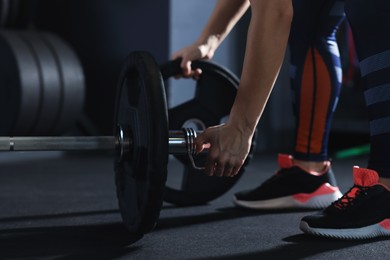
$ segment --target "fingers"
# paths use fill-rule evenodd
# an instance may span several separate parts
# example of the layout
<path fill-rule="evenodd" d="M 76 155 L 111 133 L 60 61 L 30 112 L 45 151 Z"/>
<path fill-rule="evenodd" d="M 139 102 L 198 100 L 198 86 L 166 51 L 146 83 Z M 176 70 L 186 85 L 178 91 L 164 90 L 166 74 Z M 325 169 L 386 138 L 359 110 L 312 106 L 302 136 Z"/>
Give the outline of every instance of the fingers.
<path fill-rule="evenodd" d="M 196 80 L 197 80 L 199 79 L 201 74 L 202 74 L 202 70 L 200 68 L 196 68 L 196 69 L 192 71 L 192 78 Z"/>
<path fill-rule="evenodd" d="M 180 66 L 181 66 L 182 70 L 182 75 L 178 75 L 177 77 L 181 77 L 180 76 L 187 78 L 192 78 L 196 80 L 198 80 L 201 74 L 202 74 L 202 70 L 199 68 L 192 69 L 191 64 L 192 66 L 192 61 L 183 59 Z"/>
<path fill-rule="evenodd" d="M 233 177 L 237 175 L 240 168 L 241 167 L 237 167 L 230 164 L 226 164 L 224 168 L 223 175 L 221 176 L 228 177 Z"/>
<path fill-rule="evenodd" d="M 205 148 L 206 149 L 210 148 L 210 144 L 207 142 L 208 138 L 207 131 L 204 131 L 202 134 L 198 135 L 194 142 L 195 142 L 196 153 L 198 154 L 202 152 Z"/>
<path fill-rule="evenodd" d="M 191 64 L 192 63 L 191 60 L 187 60 L 183 58 L 181 63 L 180 66 L 182 68 L 183 76 L 186 77 L 190 77 L 192 73 Z"/>
<path fill-rule="evenodd" d="M 249 138 L 251 137 L 243 137 L 238 133 L 232 133 L 232 129 L 228 128 L 225 124 L 209 127 L 204 131 L 195 139 L 196 151 L 198 153 L 202 152 L 207 146 L 208 150 L 208 154 L 206 158 L 205 167 L 205 173 L 210 176 L 227 177 L 233 177 L 237 175 L 245 160 L 248 155 L 250 143 Z"/>
<path fill-rule="evenodd" d="M 205 165 L 205 171 L 206 175 L 210 176 L 225 177 L 233 177 L 237 175 L 243 163 L 239 162 L 235 162 L 230 158 L 229 158 L 222 160 L 215 157 L 211 155 L 209 155 Z"/>
<path fill-rule="evenodd" d="M 209 127 L 195 139 L 196 152 L 199 154 L 205 149 L 208 149 L 208 153 L 205 164 L 205 174 L 209 176 L 228 177 L 233 177 L 237 175 L 240 169 L 243 164 L 244 159 L 240 155 L 232 154 L 229 149 L 224 150 L 221 146 L 219 142 L 220 140 L 218 132 L 219 127 Z"/>
<path fill-rule="evenodd" d="M 192 78 L 196 80 L 198 80 L 201 74 L 202 74 L 202 70 L 199 68 L 192 68 L 192 61 L 202 59 L 202 56 L 199 56 L 199 54 L 193 54 L 194 50 L 190 48 L 189 50 L 185 49 L 174 54 L 172 57 L 173 60 L 180 58 L 182 59 L 181 61 L 180 68 L 182 69 L 182 73 L 183 74 L 174 76 L 174 78 L 182 78 L 180 77 L 188 78 Z"/>

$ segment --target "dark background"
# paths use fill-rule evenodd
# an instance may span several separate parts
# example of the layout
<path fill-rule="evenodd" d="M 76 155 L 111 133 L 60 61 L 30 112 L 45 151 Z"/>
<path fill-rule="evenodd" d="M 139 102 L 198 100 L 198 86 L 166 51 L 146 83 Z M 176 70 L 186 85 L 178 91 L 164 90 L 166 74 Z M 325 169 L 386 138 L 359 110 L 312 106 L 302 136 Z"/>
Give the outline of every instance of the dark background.
<path fill-rule="evenodd" d="M 169 21 L 168 0 L 155 1 L 151 0 L 136 1 L 122 0 L 109 1 L 105 0 L 58 0 L 54 1 L 48 0 L 19 0 L 12 4 L 16 7 L 14 20 L 6 25 L 6 29 L 22 29 L 53 32 L 59 36 L 73 48 L 80 60 L 84 70 L 87 90 L 85 108 L 86 114 L 94 125 L 97 134 L 112 134 L 112 121 L 115 98 L 115 88 L 123 61 L 128 53 L 132 51 L 144 50 L 150 52 L 158 62 L 166 61 L 168 57 L 169 45 L 168 39 Z"/>
<path fill-rule="evenodd" d="M 150 52 L 159 63 L 167 61 L 172 52 L 195 40 L 208 17 L 213 3 L 199 3 L 168 0 L 116 0 L 112 1 L 102 0 L 12 0 L 13 7 L 13 19 L 5 25 L 5 29 L 13 29 L 49 31 L 58 35 L 72 47 L 81 61 L 85 75 L 86 87 L 85 115 L 83 124 L 89 124 L 89 131 L 82 134 L 112 135 L 112 122 L 114 110 L 115 90 L 122 63 L 128 53 L 132 51 L 142 50 Z M 289 66 L 284 66 L 259 125 L 260 130 L 257 151 L 290 151 L 293 144 L 294 122 L 292 118 L 291 95 L 288 84 Z M 330 152 L 368 143 L 367 119 L 359 82 L 355 81 L 347 83 L 343 86 L 338 107 L 332 125 L 333 129 L 329 142 Z M 221 46 L 215 60 L 230 68 L 239 76 L 240 73 L 249 15 L 246 15 L 231 34 L 225 46 Z M 342 51 L 344 66 L 348 66 L 347 50 L 344 40 L 345 32 L 343 27 L 340 31 L 340 44 Z M 169 101 L 182 95 L 181 91 L 170 93 Z"/>

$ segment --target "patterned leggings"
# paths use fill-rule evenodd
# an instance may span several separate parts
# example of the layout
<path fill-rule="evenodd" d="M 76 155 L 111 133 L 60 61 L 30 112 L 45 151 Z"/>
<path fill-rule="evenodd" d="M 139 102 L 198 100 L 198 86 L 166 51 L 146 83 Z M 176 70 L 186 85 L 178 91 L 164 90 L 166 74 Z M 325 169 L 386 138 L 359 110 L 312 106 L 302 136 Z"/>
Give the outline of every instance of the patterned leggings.
<path fill-rule="evenodd" d="M 370 158 L 368 164 L 368 168 L 376 170 L 381 177 L 390 178 L 390 0 L 346 0 L 345 5 L 345 11 L 352 30 L 357 54 L 359 61 L 360 71 L 364 87 L 364 95 L 369 117 L 370 129 L 370 141 L 371 145 Z"/>
<path fill-rule="evenodd" d="M 342 71 L 339 51 L 336 40 L 336 33 L 339 26 L 345 17 L 343 0 L 293 0 L 294 14 L 289 42 L 291 56 L 290 73 L 294 102 L 293 107 L 296 120 L 296 138 L 293 156 L 297 159 L 311 161 L 322 161 L 328 159 L 328 141 L 332 116 L 336 107 L 342 82 Z"/>

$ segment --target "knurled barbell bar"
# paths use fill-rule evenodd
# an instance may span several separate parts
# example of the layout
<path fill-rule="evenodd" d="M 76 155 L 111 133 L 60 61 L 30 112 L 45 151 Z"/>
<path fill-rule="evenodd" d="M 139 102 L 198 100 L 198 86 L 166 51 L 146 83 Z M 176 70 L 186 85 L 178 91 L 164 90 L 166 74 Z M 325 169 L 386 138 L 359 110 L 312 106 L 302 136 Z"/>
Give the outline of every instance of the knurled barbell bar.
<path fill-rule="evenodd" d="M 118 124 L 116 136 L 39 136 L 30 136 L 0 137 L 0 151 L 80 151 L 115 150 L 117 155 L 116 160 L 120 161 L 129 156 L 132 149 L 133 142 L 131 137 L 130 130 L 127 130 Z M 199 132 L 191 128 L 184 128 L 181 130 L 170 130 L 168 142 L 169 154 L 177 154 L 181 155 L 186 154 L 193 160 L 193 156 L 196 154 L 195 139 Z M 195 169 L 204 170 L 204 168 L 196 166 L 194 160 L 192 165 Z"/>

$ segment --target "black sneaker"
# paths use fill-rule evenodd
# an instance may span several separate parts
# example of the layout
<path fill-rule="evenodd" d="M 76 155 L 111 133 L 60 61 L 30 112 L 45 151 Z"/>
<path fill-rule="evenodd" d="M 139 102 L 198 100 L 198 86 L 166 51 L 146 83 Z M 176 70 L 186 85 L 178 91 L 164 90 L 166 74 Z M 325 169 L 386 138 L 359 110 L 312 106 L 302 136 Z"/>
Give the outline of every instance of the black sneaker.
<path fill-rule="evenodd" d="M 327 162 L 324 170 L 320 173 L 314 172 L 308 172 L 298 166 L 293 165 L 293 158 L 291 155 L 279 154 L 278 161 L 280 169 L 269 179 L 256 188 L 252 190 L 240 192 L 235 194 L 233 200 L 236 205 L 241 207 L 253 209 L 277 209 L 296 208 L 319 209 L 324 208 L 328 206 L 342 195 L 337 185 L 331 169 L 330 162 Z"/>
<path fill-rule="evenodd" d="M 354 181 L 354 186 L 338 200 L 320 213 L 313 215 L 304 217 L 301 221 L 300 228 L 303 232 L 314 235 L 319 236 L 343 239 L 363 239 L 384 236 L 390 236 L 390 190 L 378 182 L 379 178 L 378 174 L 373 170 L 355 167 L 353 168 Z"/>

